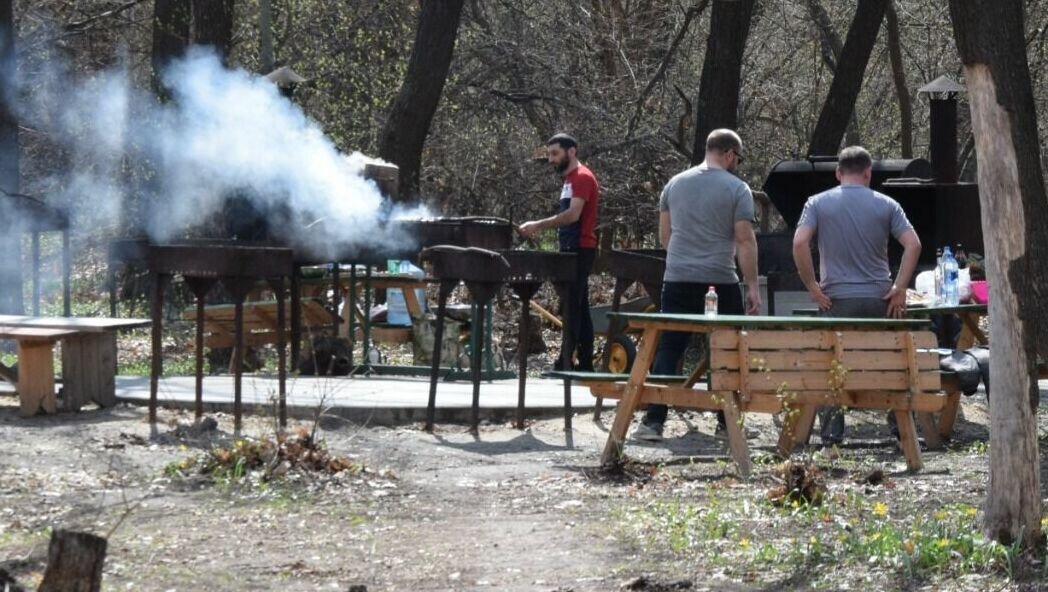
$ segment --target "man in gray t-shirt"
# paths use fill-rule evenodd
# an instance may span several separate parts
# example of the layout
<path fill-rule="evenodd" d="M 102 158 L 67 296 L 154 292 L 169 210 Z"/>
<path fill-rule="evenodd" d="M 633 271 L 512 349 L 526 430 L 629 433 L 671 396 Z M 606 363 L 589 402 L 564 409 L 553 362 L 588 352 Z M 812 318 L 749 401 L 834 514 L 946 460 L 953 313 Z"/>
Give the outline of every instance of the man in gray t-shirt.
<path fill-rule="evenodd" d="M 660 200 L 659 241 L 668 251 L 661 297 L 661 313 L 700 314 L 704 311 L 706 291 L 712 286 L 718 295 L 718 313 L 728 315 L 757 314 L 760 309 L 757 270 L 757 246 L 752 224 L 754 215 L 752 194 L 747 184 L 733 174 L 743 159 L 741 138 L 732 130 L 716 129 L 707 136 L 704 162 L 673 177 L 665 187 Z M 652 369 L 654 374 L 675 374 L 691 336 L 688 332 L 667 331 L 662 334 Z M 661 441 L 668 406 L 653 404 L 648 407 L 642 422 L 633 432 L 633 438 L 651 441 Z M 746 288 L 743 296 L 735 269 L 736 254 Z M 724 430 L 724 415 L 718 413 L 718 430 Z"/>
<path fill-rule="evenodd" d="M 794 259 L 802 281 L 824 315 L 840 317 L 901 317 L 906 308 L 905 295 L 921 250 L 921 243 L 900 205 L 894 200 L 869 188 L 872 172 L 872 157 L 862 147 L 848 147 L 840 152 L 836 174 L 841 185 L 809 198 L 799 220 L 793 243 Z M 828 408 L 820 414 L 822 437 L 825 444 L 839 443 L 844 437 L 844 415 L 839 409 Z M 888 242 L 890 236 L 904 247 L 898 275 L 893 283 L 888 262 Z M 820 280 L 816 282 L 811 251 L 812 237 L 816 238 L 820 259 Z"/>

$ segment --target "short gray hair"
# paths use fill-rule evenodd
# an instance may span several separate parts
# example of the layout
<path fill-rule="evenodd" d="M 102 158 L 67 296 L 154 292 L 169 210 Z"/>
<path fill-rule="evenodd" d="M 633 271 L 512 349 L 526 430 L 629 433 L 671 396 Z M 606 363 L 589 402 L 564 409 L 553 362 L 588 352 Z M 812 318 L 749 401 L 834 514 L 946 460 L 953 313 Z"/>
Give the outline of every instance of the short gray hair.
<path fill-rule="evenodd" d="M 738 153 L 742 151 L 742 142 L 740 137 L 735 131 L 724 128 L 712 130 L 706 139 L 706 151 L 725 153 L 732 149 Z"/>
<path fill-rule="evenodd" d="M 846 174 L 860 174 L 872 167 L 872 158 L 869 152 L 864 148 L 860 146 L 850 146 L 841 150 L 838 156 L 838 162 L 837 167 L 840 172 Z"/>

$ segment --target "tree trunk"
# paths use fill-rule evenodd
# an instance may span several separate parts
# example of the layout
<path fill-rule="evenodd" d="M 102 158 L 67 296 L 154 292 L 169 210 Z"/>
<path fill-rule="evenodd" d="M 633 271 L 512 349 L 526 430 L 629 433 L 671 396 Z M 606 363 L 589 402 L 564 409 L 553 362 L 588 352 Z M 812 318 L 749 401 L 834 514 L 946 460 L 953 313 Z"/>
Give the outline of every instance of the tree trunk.
<path fill-rule="evenodd" d="M 421 0 L 418 28 L 403 84 L 392 106 L 381 136 L 380 155 L 383 159 L 397 164 L 400 169 L 401 199 L 411 199 L 418 193 L 422 153 L 431 122 L 438 105 L 451 63 L 464 0 Z"/>
<path fill-rule="evenodd" d="M 17 92 L 15 81 L 17 70 L 15 51 L 15 27 L 13 11 L 13 0 L 0 0 L 0 191 L 7 193 L 18 193 L 20 188 L 20 155 L 17 120 L 15 115 L 6 105 L 14 98 Z M 4 253 L 0 261 L 0 314 L 24 314 L 21 256 L 21 232 L 13 227 L 18 223 L 9 216 L 0 216 L 0 252 Z M 0 193 L 0 205 L 4 202 L 3 193 Z"/>
<path fill-rule="evenodd" d="M 808 152 L 811 155 L 837 154 L 859 94 L 867 65 L 888 4 L 890 0 L 859 0 L 856 11 L 838 60 L 839 66 L 835 71 L 833 80 L 819 117 Z"/>
<path fill-rule="evenodd" d="M 214 48 L 222 61 L 226 61 L 232 48 L 235 0 L 192 0 L 193 44 L 208 45 Z"/>
<path fill-rule="evenodd" d="M 107 544 L 106 539 L 95 535 L 79 532 L 57 530 L 52 533 L 48 554 L 48 564 L 38 591 L 43 592 L 99 592 L 101 588 L 102 573 Z"/>
<path fill-rule="evenodd" d="M 273 50 L 272 17 L 272 0 L 260 0 L 260 15 L 259 19 L 260 39 L 260 55 L 261 71 L 264 75 L 270 72 L 275 68 Z"/>
<path fill-rule="evenodd" d="M 819 32 L 821 55 L 824 63 L 831 73 L 836 73 L 837 65 L 842 49 L 842 44 L 834 28 L 831 20 L 819 0 L 807 0 L 807 6 L 809 13 Z M 847 145 L 861 145 L 861 138 L 857 118 L 853 110 L 848 122 L 845 134 Z"/>
<path fill-rule="evenodd" d="M 696 109 L 696 122 L 692 163 L 695 164 L 703 160 L 706 138 L 712 130 L 720 128 L 737 129 L 742 60 L 754 11 L 754 0 L 714 0 L 711 12 L 710 29 L 704 60 Z"/>
<path fill-rule="evenodd" d="M 978 165 L 979 192 L 990 296 L 991 373 L 994 378 L 990 407 L 990 445 L 989 476 L 983 526 L 987 535 L 1007 545 L 1019 539 L 1029 548 L 1042 543 L 1037 411 L 1039 396 L 1035 356 L 1047 353 L 1048 317 L 1045 310 L 1048 285 L 1048 206 L 1041 166 L 1034 97 L 1024 43 L 1023 8 L 1021 0 L 950 0 L 949 6 L 970 99 Z"/>
<path fill-rule="evenodd" d="M 891 68 L 900 112 L 900 138 L 902 158 L 907 159 L 913 158 L 913 114 L 910 94 L 907 85 L 902 53 L 898 17 L 893 1 L 889 2 L 886 14 L 886 21 L 888 37 L 888 45 Z"/>
<path fill-rule="evenodd" d="M 151 59 L 153 70 L 153 84 L 154 92 L 163 99 L 167 97 L 167 93 L 163 88 L 160 81 L 160 77 L 162 70 L 169 62 L 182 56 L 188 46 L 190 38 L 191 8 L 191 0 L 155 0 L 152 31 L 152 54 Z"/>

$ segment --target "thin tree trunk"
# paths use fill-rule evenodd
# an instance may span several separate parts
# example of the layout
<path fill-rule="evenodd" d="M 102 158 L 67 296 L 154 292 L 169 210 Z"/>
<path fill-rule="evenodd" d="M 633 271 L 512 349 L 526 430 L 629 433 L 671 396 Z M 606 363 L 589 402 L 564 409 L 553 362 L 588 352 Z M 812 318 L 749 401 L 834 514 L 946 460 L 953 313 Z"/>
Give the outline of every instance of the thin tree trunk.
<path fill-rule="evenodd" d="M 260 15 L 259 19 L 260 39 L 260 55 L 261 69 L 262 73 L 270 73 L 275 67 L 273 51 L 272 18 L 272 0 L 260 0 Z"/>
<path fill-rule="evenodd" d="M 1043 336 L 1048 335 L 1048 258 L 1048 204 L 1041 167 L 1034 97 L 1024 44 L 1023 7 L 1021 0 L 950 0 L 949 7 L 969 93 L 978 164 L 979 191 L 990 296 L 990 340 L 994 347 L 990 370 L 994 379 L 990 405 L 990 444 L 989 475 L 983 525 L 986 535 L 1007 545 L 1020 539 L 1029 548 L 1042 544 L 1037 410 L 1039 397 L 1035 356 L 1048 350 Z"/>
<path fill-rule="evenodd" d="M 822 108 L 808 151 L 810 155 L 836 154 L 839 148 L 860 91 L 866 68 L 889 0 L 860 0 L 839 57 L 838 62 L 842 67 L 837 68 L 827 96 Z"/>
<path fill-rule="evenodd" d="M 902 55 L 901 42 L 898 18 L 894 0 L 889 2 L 886 14 L 886 21 L 888 37 L 888 45 L 891 69 L 900 111 L 900 132 L 901 154 L 904 159 L 913 158 L 913 115 L 911 98 L 906 81 L 906 75 Z"/>
<path fill-rule="evenodd" d="M 155 0 L 152 33 L 152 54 L 151 59 L 153 70 L 153 85 L 155 93 L 162 98 L 166 98 L 167 92 L 161 87 L 160 76 L 163 69 L 169 62 L 182 56 L 189 44 L 190 38 L 191 10 L 191 0 Z"/>
<path fill-rule="evenodd" d="M 754 10 L 755 0 L 714 0 L 711 12 L 710 33 L 707 42 L 696 110 L 696 124 L 692 160 L 693 164 L 703 161 L 706 138 L 712 130 L 720 128 L 737 129 L 742 61 Z"/>
<path fill-rule="evenodd" d="M 16 82 L 15 28 L 13 6 L 13 0 L 0 0 L 0 192 L 0 209 L 5 200 L 4 193 L 18 193 L 20 188 L 20 154 L 17 118 L 7 106 L 17 93 Z M 20 314 L 24 313 L 21 255 L 21 232 L 16 229 L 18 222 L 7 215 L 0 215 L 0 251 L 3 255 L 0 259 L 0 314 Z"/>
<path fill-rule="evenodd" d="M 412 199 L 419 189 L 422 151 L 450 69 L 464 0 L 422 0 L 417 32 L 404 80 L 383 130 L 380 143 L 380 157 L 398 165 L 400 170 L 401 199 Z"/>
<path fill-rule="evenodd" d="M 824 63 L 831 73 L 836 73 L 837 65 L 842 49 L 842 44 L 839 37 L 833 27 L 832 21 L 819 0 L 807 0 L 807 6 L 809 13 L 819 32 L 821 55 Z M 847 145 L 861 145 L 861 137 L 857 118 L 853 109 L 845 133 Z"/>
<path fill-rule="evenodd" d="M 223 62 L 226 61 L 232 48 L 234 21 L 235 0 L 192 0 L 193 29 L 193 44 L 212 46 Z"/>

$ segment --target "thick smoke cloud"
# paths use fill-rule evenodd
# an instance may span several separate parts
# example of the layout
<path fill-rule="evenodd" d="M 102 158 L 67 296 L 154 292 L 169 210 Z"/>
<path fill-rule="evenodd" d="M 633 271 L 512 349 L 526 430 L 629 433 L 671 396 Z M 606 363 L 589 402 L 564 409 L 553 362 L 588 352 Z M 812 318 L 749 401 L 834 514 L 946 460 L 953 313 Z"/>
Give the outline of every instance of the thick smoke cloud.
<path fill-rule="evenodd" d="M 153 194 L 142 229 L 156 242 L 179 238 L 187 229 L 214 222 L 230 195 L 251 201 L 259 211 L 280 215 L 281 232 L 323 253 L 342 245 L 381 246 L 411 240 L 384 230 L 387 219 L 426 216 L 426 211 L 395 209 L 362 174 L 368 159 L 358 153 L 345 156 L 300 108 L 279 94 L 272 82 L 241 70 L 224 68 L 212 53 L 195 47 L 183 59 L 173 62 L 162 74 L 162 82 L 172 95 L 166 104 L 131 83 L 128 71 L 120 67 L 83 80 L 52 64 L 29 81 L 35 92 L 13 107 L 60 146 L 69 160 L 58 167 L 50 184 L 60 194 L 45 196 L 51 204 L 65 204 L 81 230 L 115 225 L 120 219 L 124 192 L 138 190 L 121 182 L 129 163 L 144 163 L 156 176 L 146 185 Z"/>

